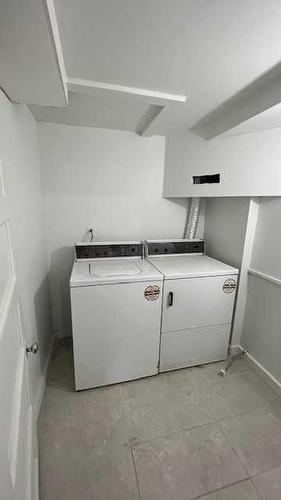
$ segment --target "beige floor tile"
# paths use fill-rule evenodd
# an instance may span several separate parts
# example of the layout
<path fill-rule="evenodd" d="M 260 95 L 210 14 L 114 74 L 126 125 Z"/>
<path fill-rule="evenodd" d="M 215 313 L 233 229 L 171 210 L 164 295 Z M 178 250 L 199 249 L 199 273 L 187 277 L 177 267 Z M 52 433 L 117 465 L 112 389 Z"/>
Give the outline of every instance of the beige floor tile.
<path fill-rule="evenodd" d="M 207 381 L 201 388 L 202 393 L 205 394 L 206 404 L 208 403 L 211 411 L 217 420 L 222 420 L 235 416 L 265 408 L 269 408 L 272 403 L 279 399 L 264 383 L 255 373 L 246 371 L 235 375 L 222 377 Z"/>
<path fill-rule="evenodd" d="M 243 479 L 247 477 L 246 472 L 223 435 L 216 425 L 213 424 L 175 434 L 169 437 L 157 439 L 136 447 L 133 451 L 142 500 L 189 500 Z"/>
<path fill-rule="evenodd" d="M 269 410 L 261 410 L 243 415 L 224 421 L 219 424 L 224 433 L 251 476 L 256 475 L 280 465 L 281 467 L 281 421 Z"/>
<path fill-rule="evenodd" d="M 203 500 L 255 500 L 254 491 L 249 481 L 243 481 L 232 486 L 228 486 L 245 478 L 246 473 L 241 461 L 246 465 L 251 473 L 256 474 L 281 464 L 281 402 L 263 382 L 242 360 L 235 362 L 225 378 L 220 378 L 217 374 L 224 362 L 170 372 L 156 376 L 103 388 L 74 392 L 73 357 L 71 339 L 59 344 L 51 363 L 46 392 L 43 401 L 39 420 L 40 470 L 41 500 L 134 500 L 139 497 L 132 453 L 133 449 L 143 500 L 171 499 L 187 500 L 199 495 L 207 495 Z M 267 500 L 275 500 L 269 486 L 279 489 L 279 477 L 277 471 L 256 476 L 255 483 L 269 495 Z M 216 419 L 220 424 L 211 424 Z M 237 454 L 233 453 L 230 442 Z"/>
<path fill-rule="evenodd" d="M 81 450 L 74 450 L 74 454 L 69 454 L 69 450 L 65 449 L 64 453 L 62 454 L 60 463 L 54 463 L 41 467 L 40 476 L 40 500 L 138 500 L 138 490 L 135 475 L 132 457 L 129 450 L 122 450 L 115 454 L 110 450 L 98 448 L 86 448 L 81 454 Z"/>
<path fill-rule="evenodd" d="M 264 500 L 281 500 L 281 466 L 266 472 L 254 478 L 253 481 L 261 495 Z"/>
<path fill-rule="evenodd" d="M 143 398 L 132 399 L 125 402 L 125 408 L 126 416 L 131 428 L 132 438 L 132 445 L 139 443 L 165 435 L 210 423 L 214 421 L 212 414 L 204 407 L 204 401 L 197 397 L 195 393 L 187 394 L 186 390 L 180 389 L 176 390 L 157 394 Z"/>

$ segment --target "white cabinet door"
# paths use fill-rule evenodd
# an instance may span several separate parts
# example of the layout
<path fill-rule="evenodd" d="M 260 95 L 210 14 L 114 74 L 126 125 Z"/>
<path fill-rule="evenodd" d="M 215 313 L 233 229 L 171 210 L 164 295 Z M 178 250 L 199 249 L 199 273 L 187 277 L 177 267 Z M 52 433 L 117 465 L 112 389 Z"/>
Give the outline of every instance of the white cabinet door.
<path fill-rule="evenodd" d="M 224 284 L 228 279 L 237 281 L 237 277 L 232 275 L 230 276 L 221 276 L 167 280 L 164 283 L 163 308 L 162 332 L 167 332 L 199 327 L 231 323 L 232 318 L 235 292 L 227 293 L 224 290 Z"/>
<path fill-rule="evenodd" d="M 25 344 L 21 325 L 20 308 L 17 291 L 17 283 L 10 234 L 10 227 L 9 204 L 4 187 L 3 172 L 0 170 L 0 398 L 1 402 L 0 419 L 0 483 L 1 487 L 0 498 L 4 500 L 34 500 L 38 498 L 37 449 L 37 443 L 32 410 Z"/>
<path fill-rule="evenodd" d="M 155 301 L 147 300 L 144 294 L 146 287 L 155 283 L 136 282 L 134 283 L 88 286 L 71 288 L 71 296 L 75 373 L 75 382 L 77 390 L 120 382 L 156 374 L 158 369 L 161 310 L 162 294 Z M 161 289 L 162 285 L 158 283 Z"/>

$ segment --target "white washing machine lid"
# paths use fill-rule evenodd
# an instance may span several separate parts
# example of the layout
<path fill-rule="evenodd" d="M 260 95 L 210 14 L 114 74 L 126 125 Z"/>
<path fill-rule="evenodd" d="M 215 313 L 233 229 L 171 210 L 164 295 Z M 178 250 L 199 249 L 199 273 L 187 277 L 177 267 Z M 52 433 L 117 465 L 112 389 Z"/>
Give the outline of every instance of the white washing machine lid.
<path fill-rule="evenodd" d="M 171 279 L 214 276 L 225 275 L 235 275 L 239 274 L 239 270 L 222 262 L 205 255 L 193 255 L 167 255 L 163 256 L 149 257 L 149 261 L 163 274 L 165 279 Z"/>
<path fill-rule="evenodd" d="M 98 277 L 104 277 L 128 275 L 135 275 L 141 273 L 141 269 L 139 265 L 138 267 L 137 261 L 133 260 L 125 259 L 121 259 L 116 261 L 97 261 L 94 263 L 90 262 L 90 275 Z"/>
<path fill-rule="evenodd" d="M 70 280 L 70 287 L 89 286 L 107 284 L 135 282 L 140 281 L 157 282 L 163 280 L 163 276 L 148 260 L 141 258 L 123 258 L 103 259 L 98 259 L 95 261 L 88 262 L 78 261 L 74 262 Z"/>

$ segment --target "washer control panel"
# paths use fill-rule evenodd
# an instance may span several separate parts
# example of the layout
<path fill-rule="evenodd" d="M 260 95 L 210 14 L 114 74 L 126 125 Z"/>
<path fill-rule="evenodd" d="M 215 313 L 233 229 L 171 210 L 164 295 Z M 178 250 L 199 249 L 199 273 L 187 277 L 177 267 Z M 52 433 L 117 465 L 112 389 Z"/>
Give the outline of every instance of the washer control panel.
<path fill-rule="evenodd" d="M 204 254 L 204 240 L 166 240 L 158 240 L 160 241 L 152 240 L 146 240 L 146 248 L 148 256 L 158 255 L 175 254 Z"/>
<path fill-rule="evenodd" d="M 98 243 L 94 242 L 90 242 L 88 243 L 77 243 L 75 246 L 75 252 L 76 260 L 85 260 L 101 258 L 109 258 L 132 257 L 143 257 L 143 245 L 141 242 L 131 243 L 110 243 L 102 242 Z"/>

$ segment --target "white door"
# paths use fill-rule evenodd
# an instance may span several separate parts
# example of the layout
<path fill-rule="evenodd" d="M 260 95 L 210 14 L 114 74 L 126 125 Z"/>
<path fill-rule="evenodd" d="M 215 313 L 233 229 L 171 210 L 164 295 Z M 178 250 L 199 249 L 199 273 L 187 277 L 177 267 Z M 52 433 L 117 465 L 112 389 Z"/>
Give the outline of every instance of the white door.
<path fill-rule="evenodd" d="M 161 293 L 162 283 L 134 282 L 130 283 L 76 287 L 71 289 L 71 298 L 73 333 L 75 376 L 75 384 L 77 390 L 135 379 L 156 374 L 158 370 L 160 333 L 161 307 L 162 298 Z M 156 300 L 150 300 L 150 296 L 144 293 L 150 285 L 158 285 L 160 292 Z"/>
<path fill-rule="evenodd" d="M 9 199 L 5 192 L 2 169 L 0 163 L 0 498 L 4 500 L 35 500 L 38 496 L 38 481 L 37 440 L 34 425 L 28 374 L 28 360 L 26 352 L 21 323 L 21 317 L 19 301 L 17 291 L 17 282 L 10 233 L 11 222 L 9 214 Z"/>
<path fill-rule="evenodd" d="M 235 289 L 230 289 L 231 293 L 227 293 L 229 290 L 224 288 L 224 284 L 229 281 L 237 281 L 237 276 L 233 275 L 227 276 L 219 276 L 196 278 L 179 279 L 165 280 L 164 286 L 162 332 L 178 331 L 183 329 L 231 323 L 232 318 L 235 293 Z"/>

